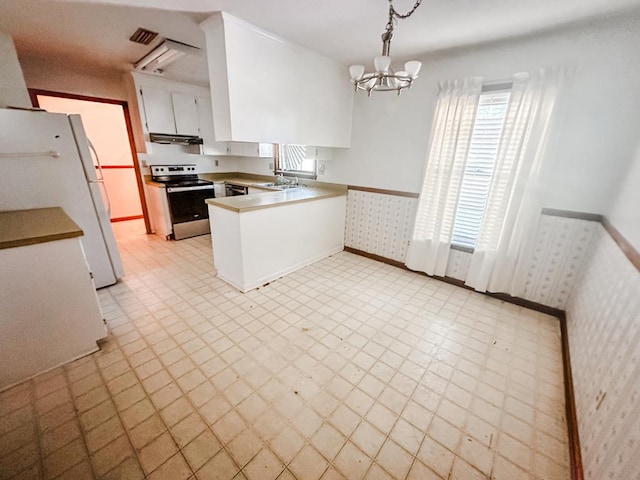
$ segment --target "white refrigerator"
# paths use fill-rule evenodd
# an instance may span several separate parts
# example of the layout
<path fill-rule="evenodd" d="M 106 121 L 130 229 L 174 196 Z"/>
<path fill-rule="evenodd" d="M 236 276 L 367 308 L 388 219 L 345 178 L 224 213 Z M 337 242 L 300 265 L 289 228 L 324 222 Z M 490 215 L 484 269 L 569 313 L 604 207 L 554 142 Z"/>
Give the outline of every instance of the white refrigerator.
<path fill-rule="evenodd" d="M 93 276 L 96 288 L 112 285 L 124 275 L 120 256 L 110 221 L 110 215 L 107 207 L 108 197 L 91 153 L 88 140 L 79 115 L 71 115 L 22 110 L 0 109 L 0 210 L 13 210 L 59 206 L 74 220 L 84 233 L 81 239 L 88 264 Z"/>

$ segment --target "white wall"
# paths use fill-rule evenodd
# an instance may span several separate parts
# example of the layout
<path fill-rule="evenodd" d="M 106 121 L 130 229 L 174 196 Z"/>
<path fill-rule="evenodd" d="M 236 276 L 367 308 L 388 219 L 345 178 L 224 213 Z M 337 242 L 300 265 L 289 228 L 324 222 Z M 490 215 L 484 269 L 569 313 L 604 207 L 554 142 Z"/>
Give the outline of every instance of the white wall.
<path fill-rule="evenodd" d="M 640 251 L 640 128 L 638 134 L 639 143 L 634 162 L 626 173 L 621 187 L 615 203 L 607 216 L 612 223 L 619 231 L 634 247 L 638 251 Z"/>
<path fill-rule="evenodd" d="M 7 106 L 13 106 L 27 108 L 31 107 L 31 103 L 23 74 L 16 52 L 12 38 L 7 34 L 0 32 L 0 107 Z"/>
<path fill-rule="evenodd" d="M 122 77 L 122 73 L 114 70 L 90 68 L 61 62 L 50 58 L 41 58 L 29 56 L 21 56 L 20 59 L 26 82 L 29 88 L 39 89 L 119 100 L 127 100 L 127 92 Z"/>
<path fill-rule="evenodd" d="M 333 162 L 327 165 L 327 173 L 324 180 L 366 186 L 413 192 L 419 192 L 435 100 L 437 81 L 481 74 L 488 81 L 506 79 L 515 72 L 535 69 L 545 66 L 565 66 L 576 70 L 564 103 L 564 127 L 558 132 L 543 175 L 545 182 L 545 207 L 600 213 L 608 213 L 618 188 L 635 152 L 638 142 L 637 126 L 640 122 L 640 66 L 637 50 L 640 39 L 640 11 L 633 14 L 530 38 L 445 53 L 424 58 L 423 70 L 413 89 L 398 98 L 394 94 L 356 95 L 354 111 L 352 145 L 350 149 L 335 149 Z"/>

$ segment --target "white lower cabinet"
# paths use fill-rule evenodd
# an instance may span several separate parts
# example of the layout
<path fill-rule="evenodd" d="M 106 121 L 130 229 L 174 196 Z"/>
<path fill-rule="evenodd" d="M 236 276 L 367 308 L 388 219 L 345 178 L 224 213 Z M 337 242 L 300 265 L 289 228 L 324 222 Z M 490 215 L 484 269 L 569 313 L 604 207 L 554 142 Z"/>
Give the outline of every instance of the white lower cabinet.
<path fill-rule="evenodd" d="M 172 233 L 172 227 L 170 217 L 167 195 L 164 186 L 158 186 L 150 184 L 145 184 L 146 197 L 148 202 L 149 212 L 153 232 L 158 235 L 166 239 L 168 239 Z"/>
<path fill-rule="evenodd" d="M 108 336 L 95 289 L 79 237 L 9 248 L 0 249 L 0 352 L 0 391 L 34 376 L 98 350 L 97 341 Z"/>
<path fill-rule="evenodd" d="M 244 292 L 251 290 L 319 260 L 343 250 L 345 225 L 346 195 L 298 203 L 287 203 L 266 208 L 238 212 L 209 204 L 209 218 L 211 227 L 214 262 L 218 277 Z"/>

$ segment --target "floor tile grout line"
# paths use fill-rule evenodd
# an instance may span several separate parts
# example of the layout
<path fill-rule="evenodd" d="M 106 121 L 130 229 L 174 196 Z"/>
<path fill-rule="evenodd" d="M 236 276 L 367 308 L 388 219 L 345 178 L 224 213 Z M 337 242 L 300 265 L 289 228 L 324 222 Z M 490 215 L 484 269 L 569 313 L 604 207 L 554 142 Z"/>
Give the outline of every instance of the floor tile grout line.
<path fill-rule="evenodd" d="M 36 404 L 37 399 L 35 389 L 35 383 L 32 378 L 29 382 L 31 392 L 32 404 L 31 406 L 34 424 L 34 428 L 37 440 L 38 452 L 39 461 L 40 469 L 39 475 L 40 479 L 44 479 L 46 475 L 45 468 L 45 457 L 38 419 Z"/>
<path fill-rule="evenodd" d="M 98 364 L 97 357 L 93 357 L 96 364 L 96 372 L 100 377 L 104 387 L 108 394 L 108 399 L 113 406 L 120 425 L 126 436 L 133 455 L 137 457 L 137 455 L 130 438 L 128 430 L 125 426 L 119 411 L 113 399 L 113 395 L 109 389 L 108 384 L 102 372 L 100 365 Z M 116 441 L 121 437 L 117 437 L 110 442 L 102 446 L 102 447 L 88 456 L 93 470 L 94 469 L 92 457 L 99 451 L 104 449 Z M 100 476 L 103 477 L 107 475 L 117 468 L 131 457 L 129 456 Z M 110 420 L 108 418 L 106 421 L 101 423 L 100 425 L 94 426 L 94 429 Z M 114 350 L 111 350 L 107 353 L 110 353 Z M 136 460 L 139 464 L 139 461 L 136 457 Z M 80 428 L 83 428 L 81 424 Z"/>
<path fill-rule="evenodd" d="M 126 410 L 141 402 L 145 399 L 152 405 L 154 405 L 156 412 L 166 431 L 170 436 L 172 440 L 176 445 L 178 451 L 173 455 L 172 455 L 155 468 L 153 472 L 145 473 L 145 478 L 160 468 L 167 462 L 177 454 L 182 452 L 182 449 L 176 441 L 164 419 L 155 405 L 149 393 L 144 387 L 143 381 L 140 378 L 136 369 L 132 366 L 128 357 L 123 354 L 123 358 L 127 363 L 131 371 L 140 385 L 145 395 L 144 399 L 140 400 L 132 405 L 128 406 Z M 116 405 L 115 409 L 132 450 L 135 457 L 144 473 L 144 468 L 141 463 L 139 457 L 138 452 L 131 439 L 130 430 L 125 426 L 121 416 L 121 414 Z M 196 473 L 186 459 L 185 460 L 192 476 Z M 161 436 L 161 434 L 150 441 L 145 446 L 141 447 L 140 451 Z M 138 424 L 131 427 L 131 430 L 146 420 L 146 419 Z M 118 349 L 121 350 L 121 347 L 118 343 Z M 113 399 L 113 396 L 110 392 L 110 398 Z M 149 344 L 147 348 L 152 348 Z M 104 385 L 108 385 L 106 381 Z"/>
<path fill-rule="evenodd" d="M 183 392 L 184 396 L 187 401 L 207 427 L 207 428 L 222 447 L 221 450 L 226 450 L 226 445 L 220 440 L 206 420 L 202 416 L 199 411 L 199 408 L 195 406 L 189 397 L 187 392 Z M 164 420 L 164 418 L 160 414 L 160 410 L 158 410 L 158 414 L 165 427 L 167 431 L 178 448 L 178 452 L 181 452 L 188 444 L 181 448 L 171 432 L 169 427 Z M 143 382 L 139 377 L 137 372 L 130 364 L 130 366 L 137 378 L 141 385 L 143 385 Z M 172 379 L 176 382 L 178 382 L 168 370 L 169 365 L 165 365 L 164 368 Z M 143 386 L 143 390 L 145 391 L 145 394 L 152 405 L 155 405 L 150 397 L 150 395 L 147 391 Z M 187 460 L 187 462 L 192 473 L 192 474 L 197 475 L 197 471 L 194 472 L 191 466 Z M 188 358 L 188 354 L 179 345 L 174 348 L 180 348 L 183 352 Z M 231 454 L 229 455 L 233 462 L 236 463 L 236 461 Z M 235 464 L 239 471 L 242 470 L 239 465 Z M 166 328 L 163 326 L 161 328 L 166 332 Z M 220 453 L 218 452 L 210 458 L 212 458 Z M 198 470 L 202 468 L 205 465 L 201 465 Z M 179 384 L 177 384 L 178 388 L 182 389 Z M 153 346 L 149 345 L 149 348 L 153 349 Z M 162 360 L 158 359 L 161 363 L 162 363 Z M 176 364 L 175 362 L 170 365 Z M 195 369 L 199 369 L 197 366 Z M 134 447 L 134 452 L 136 451 Z M 205 374 L 205 378 L 207 378 Z M 161 464 L 158 468 L 160 468 Z M 190 440 L 193 441 L 194 439 Z"/>
<path fill-rule="evenodd" d="M 80 421 L 80 416 L 76 400 L 71 389 L 71 382 L 69 381 L 68 372 L 66 366 L 62 369 L 62 374 L 65 379 L 65 386 L 69 393 L 74 410 L 74 418 L 77 422 L 79 430 L 81 434 L 81 438 L 84 452 L 85 452 L 87 461 L 88 461 L 90 469 L 94 478 L 97 478 L 93 463 L 91 460 L 91 454 L 88 447 L 86 437 L 83 432 L 84 432 L 84 428 Z"/>

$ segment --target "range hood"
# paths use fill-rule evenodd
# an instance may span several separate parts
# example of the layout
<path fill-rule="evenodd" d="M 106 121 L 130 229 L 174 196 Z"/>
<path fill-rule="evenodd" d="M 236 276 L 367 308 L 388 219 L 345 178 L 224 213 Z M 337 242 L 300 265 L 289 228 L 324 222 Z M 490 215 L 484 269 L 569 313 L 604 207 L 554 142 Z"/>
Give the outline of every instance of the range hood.
<path fill-rule="evenodd" d="M 172 134 L 150 133 L 150 141 L 154 143 L 164 144 L 187 145 L 203 145 L 203 139 L 197 136 L 183 135 Z"/>

